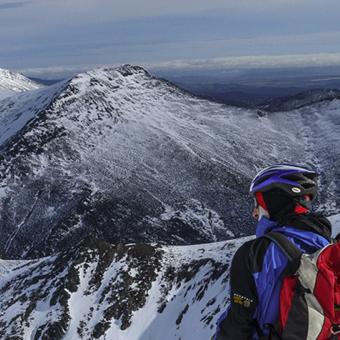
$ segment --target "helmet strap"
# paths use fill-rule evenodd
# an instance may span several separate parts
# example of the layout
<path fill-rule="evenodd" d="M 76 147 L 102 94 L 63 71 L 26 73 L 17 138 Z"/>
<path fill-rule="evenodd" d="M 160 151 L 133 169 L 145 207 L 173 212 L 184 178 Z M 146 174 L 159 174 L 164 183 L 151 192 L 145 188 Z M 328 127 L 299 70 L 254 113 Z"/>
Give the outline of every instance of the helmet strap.
<path fill-rule="evenodd" d="M 256 192 L 255 195 L 257 201 L 260 207 L 261 207 L 267 211 L 268 213 L 268 209 L 264 199 L 263 194 L 262 192 Z"/>
<path fill-rule="evenodd" d="M 298 214 L 303 214 L 308 213 L 311 209 L 312 211 L 312 200 L 310 197 L 308 200 L 308 194 L 297 199 L 296 202 L 297 202 L 294 212 Z"/>
<path fill-rule="evenodd" d="M 297 204 L 296 205 L 294 209 L 294 212 L 297 214 L 305 214 L 309 212 L 309 209 L 308 209 L 300 204 L 299 203 Z"/>

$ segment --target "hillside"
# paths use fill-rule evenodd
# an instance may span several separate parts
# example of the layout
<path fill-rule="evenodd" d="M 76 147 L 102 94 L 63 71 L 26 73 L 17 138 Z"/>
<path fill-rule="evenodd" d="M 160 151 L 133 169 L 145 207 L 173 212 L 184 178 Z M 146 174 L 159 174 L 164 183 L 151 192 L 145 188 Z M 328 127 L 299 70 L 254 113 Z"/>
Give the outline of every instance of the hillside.
<path fill-rule="evenodd" d="M 114 243 L 155 242 L 163 244 L 192 244 L 226 240 L 234 237 L 252 234 L 252 224 L 249 212 L 252 202 L 248 195 L 248 184 L 258 168 L 280 161 L 317 165 L 322 170 L 321 193 L 319 207 L 331 215 L 339 211 L 339 167 L 333 166 L 339 157 L 340 136 L 337 129 L 340 106 L 338 100 L 320 102 L 297 110 L 259 115 L 257 111 L 226 106 L 200 99 L 163 80 L 152 77 L 148 72 L 137 66 L 124 65 L 118 68 L 98 69 L 81 74 L 67 81 L 45 88 L 16 95 L 0 101 L 1 152 L 0 175 L 0 229 L 1 233 L 0 252 L 3 258 L 32 258 L 50 255 L 80 241 L 88 235 Z"/>

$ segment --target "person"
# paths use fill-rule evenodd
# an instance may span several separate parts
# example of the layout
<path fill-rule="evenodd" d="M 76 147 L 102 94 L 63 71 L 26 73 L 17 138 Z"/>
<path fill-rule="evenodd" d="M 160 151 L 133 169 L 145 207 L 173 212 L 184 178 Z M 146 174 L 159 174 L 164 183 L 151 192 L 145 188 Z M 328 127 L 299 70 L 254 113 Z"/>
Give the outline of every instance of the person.
<path fill-rule="evenodd" d="M 282 233 L 303 252 L 312 253 L 331 242 L 331 223 L 320 214 L 312 213 L 312 203 L 317 194 L 318 187 L 317 182 L 318 172 L 307 168 L 288 164 L 277 164 L 265 168 L 256 175 L 250 186 L 250 192 L 255 204 L 252 215 L 257 221 L 256 238 L 243 244 L 236 252 L 232 261 L 230 273 L 230 304 L 228 308 L 219 319 L 214 340 L 270 339 L 275 324 L 279 316 L 279 302 L 280 290 L 288 260 L 286 256 L 278 246 L 264 235 L 272 231 Z"/>

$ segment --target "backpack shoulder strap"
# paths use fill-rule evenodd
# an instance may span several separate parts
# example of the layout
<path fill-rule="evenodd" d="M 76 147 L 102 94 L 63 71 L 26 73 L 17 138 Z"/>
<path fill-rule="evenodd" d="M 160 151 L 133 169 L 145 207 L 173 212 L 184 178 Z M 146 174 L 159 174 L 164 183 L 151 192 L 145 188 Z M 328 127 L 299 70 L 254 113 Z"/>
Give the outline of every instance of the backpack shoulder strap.
<path fill-rule="evenodd" d="M 300 249 L 295 246 L 286 236 L 281 233 L 277 232 L 270 232 L 264 235 L 263 236 L 263 237 L 268 239 L 275 243 L 283 252 L 287 257 L 290 263 L 294 262 L 292 263 L 300 262 L 301 257 L 303 253 Z"/>

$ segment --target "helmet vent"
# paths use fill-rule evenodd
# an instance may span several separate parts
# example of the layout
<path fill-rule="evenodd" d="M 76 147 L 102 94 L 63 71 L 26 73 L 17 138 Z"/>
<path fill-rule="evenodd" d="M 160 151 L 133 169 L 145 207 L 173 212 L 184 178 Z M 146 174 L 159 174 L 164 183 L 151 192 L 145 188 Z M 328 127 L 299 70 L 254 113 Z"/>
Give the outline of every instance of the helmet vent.
<path fill-rule="evenodd" d="M 307 189 L 315 187 L 315 183 L 300 183 L 304 189 Z"/>
<path fill-rule="evenodd" d="M 266 176 L 263 176 L 263 177 L 256 180 L 256 185 L 258 185 L 265 181 L 271 177 L 273 176 L 270 174 Z"/>
<path fill-rule="evenodd" d="M 288 174 L 290 175 L 285 175 L 280 177 L 286 179 L 293 181 L 302 181 L 300 180 L 304 177 L 300 175 L 302 174 Z"/>

